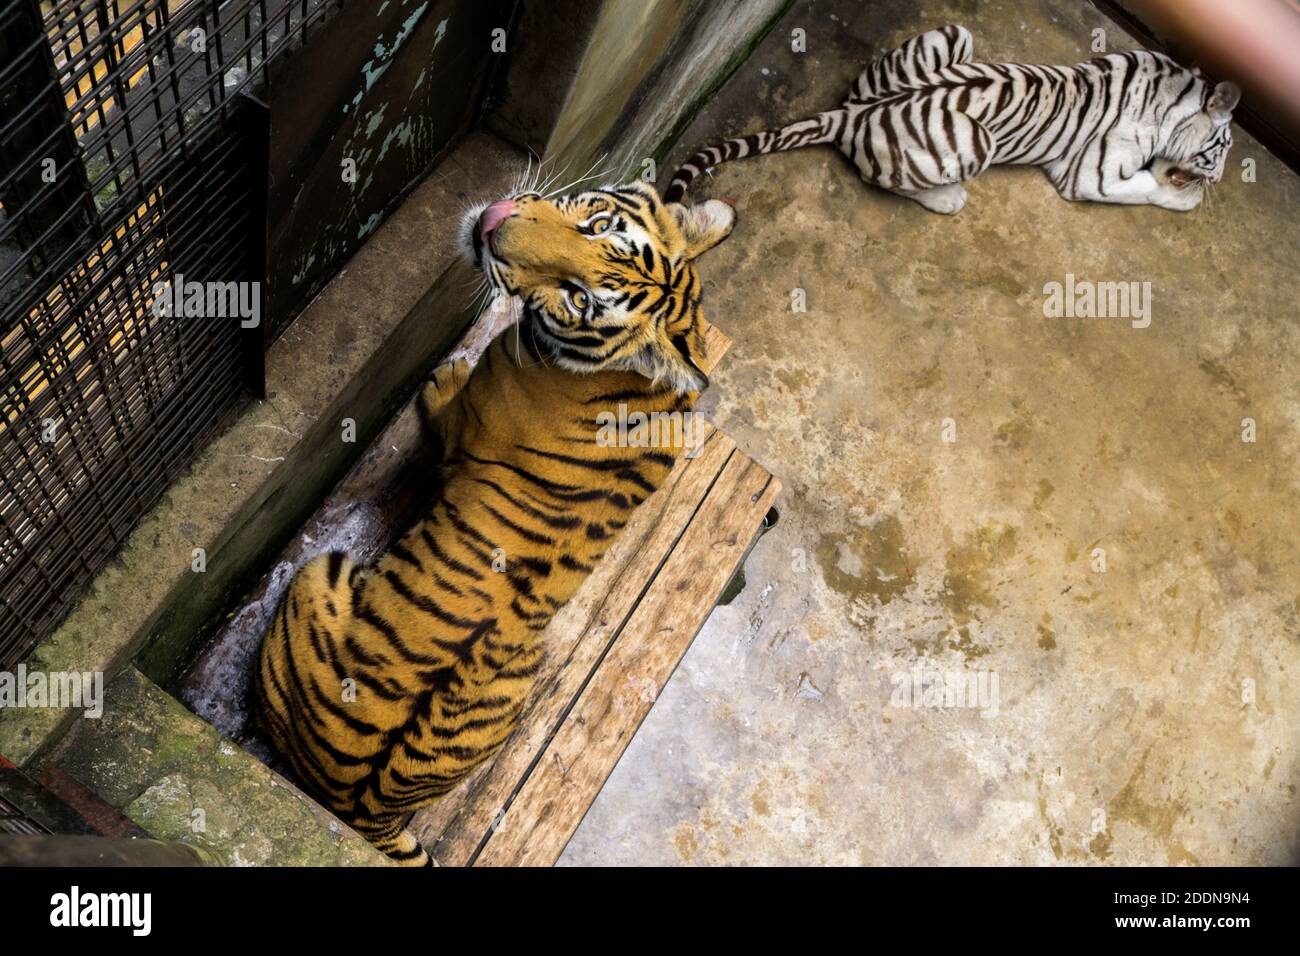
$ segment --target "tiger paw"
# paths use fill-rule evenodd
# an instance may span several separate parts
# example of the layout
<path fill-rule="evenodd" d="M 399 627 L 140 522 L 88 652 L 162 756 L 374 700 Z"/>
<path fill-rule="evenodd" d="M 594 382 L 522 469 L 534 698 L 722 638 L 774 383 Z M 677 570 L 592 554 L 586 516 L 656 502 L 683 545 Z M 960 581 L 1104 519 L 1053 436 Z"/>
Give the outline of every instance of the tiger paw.
<path fill-rule="evenodd" d="M 419 399 L 421 412 L 426 422 L 431 425 L 442 410 L 451 402 L 468 380 L 472 369 L 463 357 L 441 364 L 435 368 L 421 389 Z"/>
<path fill-rule="evenodd" d="M 926 208 L 934 212 L 946 215 L 952 215 L 960 211 L 966 204 L 968 195 L 963 186 L 954 183 L 933 187 L 909 195 Z"/>
<path fill-rule="evenodd" d="M 1174 211 L 1189 211 L 1197 207 L 1201 202 L 1203 194 L 1199 189 L 1185 187 L 1181 189 L 1164 188 L 1152 198 L 1152 202 L 1159 207 Z"/>
<path fill-rule="evenodd" d="M 1157 184 L 1151 195 L 1151 204 L 1175 211 L 1188 211 L 1198 206 L 1203 198 L 1204 190 L 1203 182 L 1200 177 L 1162 158 L 1157 158 L 1152 165 L 1151 172 Z"/>

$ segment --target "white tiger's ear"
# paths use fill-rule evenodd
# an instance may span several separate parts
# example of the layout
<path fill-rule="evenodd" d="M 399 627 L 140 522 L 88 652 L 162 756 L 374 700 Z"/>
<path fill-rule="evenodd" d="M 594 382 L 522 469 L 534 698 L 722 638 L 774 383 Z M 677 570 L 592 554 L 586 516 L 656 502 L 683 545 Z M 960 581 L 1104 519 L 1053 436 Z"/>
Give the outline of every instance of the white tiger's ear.
<path fill-rule="evenodd" d="M 1229 82 L 1222 82 L 1217 85 L 1207 107 L 1207 111 L 1216 126 L 1222 126 L 1230 122 L 1232 118 L 1232 112 L 1239 103 L 1241 96 L 1241 90 L 1236 84 Z"/>
<path fill-rule="evenodd" d="M 674 217 L 685 241 L 687 259 L 694 259 L 723 241 L 731 232 L 735 225 L 736 213 L 732 206 L 718 200 L 710 200 L 687 207 L 678 203 L 672 203 L 667 207 Z"/>

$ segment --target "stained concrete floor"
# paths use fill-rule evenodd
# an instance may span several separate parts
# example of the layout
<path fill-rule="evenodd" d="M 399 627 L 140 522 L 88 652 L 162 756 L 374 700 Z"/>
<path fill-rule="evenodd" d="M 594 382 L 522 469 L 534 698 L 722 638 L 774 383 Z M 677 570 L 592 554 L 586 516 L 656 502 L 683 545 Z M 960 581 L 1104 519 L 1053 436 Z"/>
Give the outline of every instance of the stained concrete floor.
<path fill-rule="evenodd" d="M 971 202 L 955 219 L 863 186 L 840 156 L 824 148 L 723 166 L 694 196 L 735 196 L 740 215 L 735 235 L 701 262 L 710 316 L 736 340 L 704 402 L 714 421 L 785 480 L 781 521 L 750 557 L 745 590 L 711 617 L 568 847 L 563 864 L 865 863 L 870 864 L 1278 864 L 1300 859 L 1297 750 L 1300 689 L 1299 427 L 1298 178 L 1238 129 L 1228 177 L 1195 213 L 1064 203 L 1035 169 L 993 169 L 970 186 Z M 836 104 L 867 57 L 929 27 L 959 21 L 973 30 L 978 58 L 1069 63 L 1088 58 L 1093 28 L 1104 27 L 1111 51 L 1132 43 L 1090 6 L 1069 0 L 935 2 L 800 0 L 681 139 L 686 149 Z M 1152 323 L 1044 318 L 1044 283 L 1079 279 L 1151 282 Z M 895 695 L 921 667 L 924 674 L 996 677 L 997 707 L 908 706 Z M 793 29 L 806 30 L 807 53 L 791 52 Z M 794 288 L 806 290 L 807 313 L 791 312 Z M 1256 182 L 1242 182 L 1239 163 L 1256 160 Z M 1256 422 L 1256 441 L 1242 441 L 1245 418 Z"/>

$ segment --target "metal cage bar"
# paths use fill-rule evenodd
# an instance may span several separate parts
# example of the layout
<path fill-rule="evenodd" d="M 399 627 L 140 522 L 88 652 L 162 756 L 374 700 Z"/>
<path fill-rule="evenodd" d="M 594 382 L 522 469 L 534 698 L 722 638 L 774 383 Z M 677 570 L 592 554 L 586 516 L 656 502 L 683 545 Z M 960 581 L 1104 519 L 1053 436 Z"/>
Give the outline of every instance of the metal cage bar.
<path fill-rule="evenodd" d="M 245 330 L 234 319 L 158 314 L 153 292 L 178 274 L 203 282 L 265 281 L 266 110 L 246 95 L 263 87 L 270 64 L 305 41 L 342 0 L 0 0 L 0 670 L 13 666 L 63 619 L 93 577 L 241 399 L 261 384 L 264 329 Z"/>

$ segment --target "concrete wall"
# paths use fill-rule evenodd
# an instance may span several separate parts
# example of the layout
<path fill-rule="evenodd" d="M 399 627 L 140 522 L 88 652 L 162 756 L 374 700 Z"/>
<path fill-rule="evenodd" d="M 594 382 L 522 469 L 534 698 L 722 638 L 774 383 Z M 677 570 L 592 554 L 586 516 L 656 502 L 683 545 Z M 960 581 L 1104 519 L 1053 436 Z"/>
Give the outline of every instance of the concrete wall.
<path fill-rule="evenodd" d="M 494 131 L 579 176 L 595 158 L 607 156 L 601 167 L 614 169 L 609 178 L 641 174 L 644 159 L 661 157 L 696 109 L 738 66 L 789 5 L 789 0 L 609 0 L 599 3 L 564 0 L 554 3 L 523 0 L 519 24 L 511 40 L 514 47 L 499 96 L 502 102 L 487 121 Z"/>

